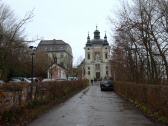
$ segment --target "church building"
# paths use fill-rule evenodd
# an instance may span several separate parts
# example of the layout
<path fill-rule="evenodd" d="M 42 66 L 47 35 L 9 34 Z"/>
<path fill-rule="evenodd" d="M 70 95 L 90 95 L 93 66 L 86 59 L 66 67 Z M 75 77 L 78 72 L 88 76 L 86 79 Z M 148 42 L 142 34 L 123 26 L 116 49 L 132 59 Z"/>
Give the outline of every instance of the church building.
<path fill-rule="evenodd" d="M 86 45 L 84 49 L 85 49 L 85 78 L 91 81 L 92 80 L 98 80 L 107 79 L 111 77 L 111 73 L 110 56 L 110 47 L 108 42 L 107 39 L 106 32 L 104 38 L 105 39 L 101 39 L 100 37 L 100 33 L 96 26 L 96 30 L 94 32 L 94 38 L 92 39 L 91 40 L 89 35 L 88 33 L 87 41 Z"/>

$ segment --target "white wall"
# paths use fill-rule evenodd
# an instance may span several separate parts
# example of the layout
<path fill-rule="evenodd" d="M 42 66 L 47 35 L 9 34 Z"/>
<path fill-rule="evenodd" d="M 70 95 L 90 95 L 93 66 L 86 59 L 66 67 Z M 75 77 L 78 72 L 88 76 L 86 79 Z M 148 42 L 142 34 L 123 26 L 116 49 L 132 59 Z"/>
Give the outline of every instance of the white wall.
<path fill-rule="evenodd" d="M 111 70 L 109 62 L 110 56 L 110 46 L 103 46 L 97 45 L 99 46 L 90 47 L 86 47 L 84 48 L 85 50 L 85 78 L 86 78 L 90 80 L 94 79 L 96 76 L 95 64 L 100 64 L 100 75 L 102 79 L 105 77 L 106 77 L 106 66 L 108 66 L 108 75 L 111 76 Z M 100 61 L 96 61 L 95 59 L 95 55 L 94 53 L 96 52 L 100 52 L 101 61 L 100 59 Z M 90 75 L 88 75 L 88 67 L 90 67 Z M 88 61 L 88 53 L 90 53 L 90 58 Z M 108 57 L 106 60 L 105 56 L 105 54 L 106 52 Z M 87 49 L 89 48 L 89 50 Z"/>

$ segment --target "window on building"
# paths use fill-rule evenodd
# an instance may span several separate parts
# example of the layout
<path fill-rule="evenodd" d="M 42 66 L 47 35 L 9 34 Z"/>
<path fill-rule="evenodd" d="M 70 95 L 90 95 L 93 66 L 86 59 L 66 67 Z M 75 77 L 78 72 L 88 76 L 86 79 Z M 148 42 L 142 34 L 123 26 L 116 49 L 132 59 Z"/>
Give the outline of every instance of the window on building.
<path fill-rule="evenodd" d="M 90 71 L 88 71 L 88 75 L 90 75 Z"/>
<path fill-rule="evenodd" d="M 106 66 L 106 70 L 108 70 L 108 66 Z"/>
<path fill-rule="evenodd" d="M 88 67 L 88 70 L 90 70 L 90 67 Z"/>
<path fill-rule="evenodd" d="M 62 54 L 61 52 L 60 57 L 63 58 L 64 56 L 63 52 Z"/>
<path fill-rule="evenodd" d="M 90 50 L 90 48 L 87 49 Z"/>
<path fill-rule="evenodd" d="M 54 63 L 57 63 L 57 57 L 55 56 L 53 56 Z"/>
<path fill-rule="evenodd" d="M 105 53 L 105 59 L 109 58 L 108 57 L 107 53 Z"/>
<path fill-rule="evenodd" d="M 90 59 L 90 53 L 88 53 L 88 59 Z"/>
<path fill-rule="evenodd" d="M 108 71 L 106 71 L 106 75 L 108 75 Z"/>
<path fill-rule="evenodd" d="M 95 54 L 95 58 L 93 59 L 98 60 L 101 58 L 100 53 L 101 52 L 95 52 L 94 56 Z"/>
<path fill-rule="evenodd" d="M 63 67 L 65 67 L 63 62 L 60 62 L 60 65 Z"/>
<path fill-rule="evenodd" d="M 85 71 L 85 69 L 83 69 L 84 76 L 86 74 Z"/>
<path fill-rule="evenodd" d="M 100 70 L 100 64 L 95 64 L 95 66 L 96 70 Z"/>
<path fill-rule="evenodd" d="M 48 51 L 52 51 L 52 47 L 48 47 Z"/>

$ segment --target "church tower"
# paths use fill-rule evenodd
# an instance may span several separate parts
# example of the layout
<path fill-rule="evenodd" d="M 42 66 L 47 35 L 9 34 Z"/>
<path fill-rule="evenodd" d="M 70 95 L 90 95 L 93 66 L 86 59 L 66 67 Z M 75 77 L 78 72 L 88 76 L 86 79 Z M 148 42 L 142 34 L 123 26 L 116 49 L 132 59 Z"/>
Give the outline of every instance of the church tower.
<path fill-rule="evenodd" d="M 92 39 L 90 39 L 90 35 L 88 34 L 86 45 L 84 49 L 85 49 L 85 78 L 91 81 L 92 80 L 98 80 L 107 79 L 111 77 L 111 73 L 110 56 L 110 48 L 109 44 L 107 40 L 107 36 L 105 32 L 104 40 L 103 38 L 102 40 L 100 36 L 100 32 L 97 28 L 97 26 L 96 25 L 96 30 L 94 32 L 94 38 Z"/>

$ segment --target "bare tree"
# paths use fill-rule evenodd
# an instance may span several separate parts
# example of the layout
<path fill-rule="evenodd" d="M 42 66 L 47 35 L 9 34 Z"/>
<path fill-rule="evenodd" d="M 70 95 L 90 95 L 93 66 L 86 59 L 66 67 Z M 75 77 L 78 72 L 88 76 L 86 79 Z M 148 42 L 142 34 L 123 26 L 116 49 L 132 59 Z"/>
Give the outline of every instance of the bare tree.
<path fill-rule="evenodd" d="M 24 61 L 29 62 L 29 57 L 27 52 L 28 50 L 27 46 L 24 42 L 24 38 L 23 33 L 24 27 L 23 27 L 26 23 L 30 21 L 33 16 L 33 15 L 32 11 L 26 15 L 23 19 L 19 20 L 16 19 L 14 14 L 12 10 L 5 4 L 1 1 L 0 2 L 0 78 L 2 78 L 6 79 L 11 76 L 15 73 L 25 73 L 22 71 L 28 71 L 22 66 L 25 66 L 24 62 L 23 64 Z"/>
<path fill-rule="evenodd" d="M 47 76 L 47 71 L 49 68 L 51 64 L 52 66 L 52 61 L 50 57 L 49 58 L 47 53 L 46 55 L 46 52 L 41 51 L 37 51 L 36 53 L 35 62 L 35 75 L 39 77 L 46 78 Z"/>
<path fill-rule="evenodd" d="M 129 72 L 131 76 L 126 78 L 131 81 L 146 81 L 152 83 L 156 83 L 164 79 L 168 79 L 168 65 L 167 56 L 168 52 L 167 45 L 168 47 L 167 40 L 168 40 L 167 35 L 167 13 L 164 13 L 167 11 L 168 6 L 168 2 L 166 0 L 160 1 L 162 0 L 137 0 L 139 1 L 133 0 L 134 4 L 130 6 L 123 6 L 123 9 L 120 15 L 120 22 L 116 29 L 116 34 L 117 38 L 115 41 L 116 48 L 114 49 L 114 53 L 117 51 L 115 50 L 121 48 L 124 56 L 122 60 L 127 62 L 124 64 L 127 65 L 127 72 L 125 72 L 125 73 Z M 126 61 L 125 59 L 124 57 L 126 57 Z M 112 61 L 115 62 L 117 61 Z"/>

